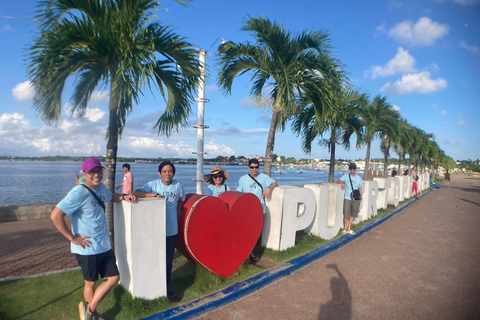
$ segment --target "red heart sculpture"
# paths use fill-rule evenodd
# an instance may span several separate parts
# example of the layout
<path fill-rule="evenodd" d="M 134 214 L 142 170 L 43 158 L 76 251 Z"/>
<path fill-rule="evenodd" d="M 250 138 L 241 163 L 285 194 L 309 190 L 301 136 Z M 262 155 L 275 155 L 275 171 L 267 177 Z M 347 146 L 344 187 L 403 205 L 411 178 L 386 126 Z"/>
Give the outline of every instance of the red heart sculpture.
<path fill-rule="evenodd" d="M 255 195 L 247 193 L 242 193 L 235 191 L 231 191 L 220 194 L 219 198 L 195 194 L 188 194 L 179 216 L 179 228 L 177 248 L 183 255 L 218 275 L 227 278 L 234 274 L 240 267 L 254 247 L 260 235 L 263 225 L 263 211 L 261 203 Z"/>

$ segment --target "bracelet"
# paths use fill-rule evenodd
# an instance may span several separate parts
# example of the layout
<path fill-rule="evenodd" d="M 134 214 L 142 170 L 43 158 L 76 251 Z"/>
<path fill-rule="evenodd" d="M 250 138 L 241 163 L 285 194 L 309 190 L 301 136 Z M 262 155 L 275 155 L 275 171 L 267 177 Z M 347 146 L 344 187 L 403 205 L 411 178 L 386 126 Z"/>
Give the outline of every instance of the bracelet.
<path fill-rule="evenodd" d="M 122 194 L 122 196 L 121 200 L 123 201 L 125 198 L 125 194 Z"/>

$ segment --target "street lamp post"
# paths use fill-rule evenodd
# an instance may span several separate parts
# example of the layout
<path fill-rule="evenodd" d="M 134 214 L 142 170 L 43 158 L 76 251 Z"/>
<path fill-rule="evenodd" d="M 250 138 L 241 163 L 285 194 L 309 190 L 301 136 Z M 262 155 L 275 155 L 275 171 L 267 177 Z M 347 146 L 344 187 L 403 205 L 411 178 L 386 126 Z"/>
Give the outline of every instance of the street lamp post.
<path fill-rule="evenodd" d="M 204 151 L 204 130 L 209 128 L 204 123 L 204 113 L 205 103 L 210 102 L 205 97 L 206 56 L 207 51 L 219 40 L 222 39 L 222 42 L 219 47 L 229 42 L 220 37 L 218 37 L 207 50 L 201 49 L 199 53 L 200 70 L 201 72 L 198 92 L 198 96 L 195 100 L 198 104 L 198 120 L 197 125 L 192 126 L 197 129 L 197 152 L 193 152 L 197 154 L 197 172 L 195 182 L 196 180 L 196 194 L 203 194 L 203 165 L 205 152 Z"/>

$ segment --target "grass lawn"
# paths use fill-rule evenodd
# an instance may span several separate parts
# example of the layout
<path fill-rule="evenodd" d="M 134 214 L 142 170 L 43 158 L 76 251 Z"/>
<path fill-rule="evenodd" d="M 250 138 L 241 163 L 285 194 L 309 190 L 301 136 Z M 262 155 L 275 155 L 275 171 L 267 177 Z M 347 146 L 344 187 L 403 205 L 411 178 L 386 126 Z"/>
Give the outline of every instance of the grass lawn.
<path fill-rule="evenodd" d="M 68 272 L 33 278 L 4 282 L 0 282 L 0 320 L 28 319 L 78 319 L 78 303 L 83 300 L 83 283 L 81 270 Z M 179 303 L 172 303 L 166 298 L 161 298 L 150 300 L 135 299 L 118 284 L 100 305 L 98 310 L 107 319 L 127 320 L 143 318 L 193 300 L 197 299 L 263 272 L 265 270 L 245 263 L 232 277 L 225 279 L 211 273 L 206 269 L 191 262 L 177 252 L 174 261 L 171 284 L 172 288 L 184 299 Z M 263 250 L 262 259 L 273 260 L 277 265 L 308 253 L 323 245 L 328 243 L 332 240 L 325 240 L 298 232 L 295 247 L 282 251 L 276 251 L 256 247 L 255 251 Z M 377 216 L 355 225 L 352 229 L 358 228 L 393 211 L 394 207 L 389 206 L 386 210 L 378 210 Z M 333 240 L 343 236 L 339 233 Z M 412 199 L 409 199 L 398 205 L 400 206 Z"/>

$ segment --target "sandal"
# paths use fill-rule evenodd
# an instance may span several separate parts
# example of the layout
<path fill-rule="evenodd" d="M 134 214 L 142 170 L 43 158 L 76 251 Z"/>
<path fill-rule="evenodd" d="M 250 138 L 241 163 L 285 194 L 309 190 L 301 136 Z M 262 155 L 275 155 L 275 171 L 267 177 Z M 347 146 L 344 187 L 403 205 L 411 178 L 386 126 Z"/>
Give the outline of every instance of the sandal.
<path fill-rule="evenodd" d="M 353 230 L 348 230 L 350 231 L 346 232 L 352 235 L 355 235 L 356 234 Z"/>
<path fill-rule="evenodd" d="M 347 234 L 347 231 L 343 230 L 342 229 L 341 234 Z"/>

